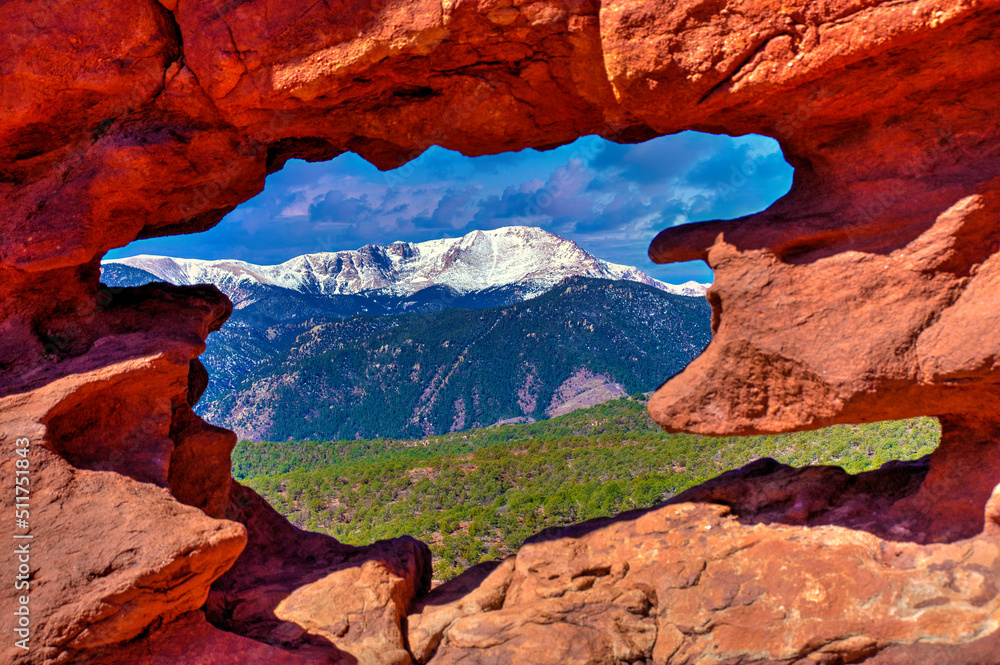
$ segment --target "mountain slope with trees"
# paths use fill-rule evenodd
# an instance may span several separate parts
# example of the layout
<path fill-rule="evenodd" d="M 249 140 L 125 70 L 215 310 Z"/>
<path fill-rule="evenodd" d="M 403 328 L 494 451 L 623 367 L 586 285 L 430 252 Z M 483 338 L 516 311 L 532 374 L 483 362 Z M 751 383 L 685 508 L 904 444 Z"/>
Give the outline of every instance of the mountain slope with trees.
<path fill-rule="evenodd" d="M 245 369 L 243 379 L 227 390 L 206 394 L 198 409 L 209 421 L 235 429 L 242 437 L 268 440 L 339 439 L 394 437 L 411 438 L 491 425 L 508 420 L 540 420 L 578 405 L 586 405 L 629 394 L 650 391 L 697 356 L 710 339 L 710 308 L 705 299 L 674 295 L 640 283 L 572 277 L 538 298 L 502 307 L 475 310 L 452 308 L 437 312 L 397 316 L 361 317 L 273 326 L 264 335 L 278 349 L 263 361 Z M 252 331 L 222 339 L 233 351 L 215 355 L 223 363 L 246 356 L 237 345 L 252 345 Z M 226 373 L 206 361 L 213 376 Z"/>

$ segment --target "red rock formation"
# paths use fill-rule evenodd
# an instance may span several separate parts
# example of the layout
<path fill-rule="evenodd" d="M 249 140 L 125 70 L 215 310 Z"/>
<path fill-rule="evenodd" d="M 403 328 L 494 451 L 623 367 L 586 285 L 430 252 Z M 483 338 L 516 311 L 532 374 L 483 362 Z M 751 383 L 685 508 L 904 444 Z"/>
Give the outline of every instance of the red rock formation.
<path fill-rule="evenodd" d="M 1000 601 L 994 581 L 1000 562 L 995 540 L 1000 533 L 992 523 L 990 539 L 976 538 L 930 547 L 884 540 L 863 531 L 827 525 L 810 529 L 742 522 L 725 507 L 698 502 L 672 503 L 654 509 L 541 533 L 526 543 L 515 557 L 483 578 L 482 571 L 472 571 L 431 593 L 411 618 L 411 642 L 417 655 L 433 654 L 429 663 L 612 663 L 623 662 L 686 663 L 778 662 L 825 663 L 858 662 L 893 645 L 907 645 L 914 662 L 993 662 L 969 660 L 921 660 L 921 653 L 949 653 L 940 643 L 968 645 L 968 652 L 990 653 Z M 451 585 L 464 587 L 459 600 L 453 600 Z"/>
<path fill-rule="evenodd" d="M 998 236 L 1000 3 L 995 0 L 638 2 L 405 1 L 324 3 L 179 0 L 11 2 L 0 5 L 0 221 L 1 447 L 3 478 L 13 477 L 13 439 L 32 439 L 35 637 L 28 655 L 2 644 L 4 662 L 401 662 L 413 655 L 438 662 L 561 658 L 565 661 L 742 662 L 981 662 L 997 648 L 998 498 L 986 501 L 998 478 Z M 943 443 L 924 468 L 902 467 L 857 480 L 831 472 L 772 470 L 758 479 L 731 475 L 688 496 L 693 501 L 540 537 L 480 584 L 468 578 L 423 600 L 418 616 L 403 618 L 425 582 L 426 551 L 410 540 L 357 550 L 292 529 L 226 473 L 233 435 L 204 424 L 190 411 L 206 380 L 196 358 L 209 331 L 223 322 L 229 305 L 214 289 L 153 286 L 112 293 L 99 290 L 97 265 L 104 252 L 139 238 L 203 230 L 262 188 L 264 177 L 293 156 L 318 161 L 351 149 L 383 168 L 399 166 L 434 143 L 472 155 L 559 144 L 593 132 L 625 143 L 685 129 L 776 136 L 797 172 L 791 193 L 758 216 L 668 229 L 649 248 L 656 261 L 704 258 L 713 268 L 714 341 L 703 355 L 656 394 L 650 411 L 667 429 L 713 433 L 774 432 L 916 415 L 942 418 Z M 847 493 L 832 499 L 811 481 L 813 473 Z"/>
<path fill-rule="evenodd" d="M 353 658 L 363 662 L 393 665 L 412 662 L 406 648 L 404 623 L 412 598 L 429 590 L 431 579 L 431 558 L 427 546 L 409 537 L 382 541 L 365 548 L 342 545 L 328 536 L 301 531 L 287 522 L 256 493 L 235 483 L 226 517 L 246 525 L 249 537 L 247 549 L 233 567 L 213 585 L 206 609 L 209 620 L 215 625 L 265 642 L 317 651 L 333 662 L 345 662 Z"/>
<path fill-rule="evenodd" d="M 258 584 L 259 578 L 231 582 L 234 576 L 264 565 L 288 587 L 280 597 L 310 589 L 308 575 L 326 574 L 329 581 L 345 578 L 359 586 L 387 586 L 385 568 L 399 579 L 381 602 L 364 611 L 351 603 L 339 603 L 326 613 L 336 619 L 354 615 L 361 626 L 378 628 L 376 637 L 348 632 L 334 643 L 376 651 L 384 646 L 402 648 L 401 623 L 410 599 L 430 582 L 427 547 L 405 538 L 370 548 L 345 547 L 323 536 L 298 532 L 254 495 L 245 500 L 246 490 L 231 488 L 229 455 L 236 438 L 231 432 L 205 424 L 190 409 L 204 388 L 204 371 L 195 357 L 205 349 L 204 338 L 228 318 L 232 305 L 213 287 L 149 286 L 103 292 L 85 318 L 95 341 L 82 355 L 69 355 L 77 340 L 67 337 L 49 347 L 48 361 L 20 374 L 6 374 L 0 414 L 5 449 L 0 467 L 6 479 L 16 476 L 15 437 L 30 439 L 30 594 L 35 630 L 27 658 L 9 640 L 0 647 L 4 662 L 132 662 L 117 645 L 166 626 L 152 643 L 163 644 L 179 635 L 198 643 L 252 654 L 268 662 L 279 662 L 286 652 L 247 640 L 240 641 L 206 624 L 199 611 L 210 599 L 208 587 L 222 575 L 235 594 L 248 591 L 240 582 Z M 0 592 L 4 606 L 14 608 L 20 593 L 11 583 Z M 282 576 L 273 563 L 286 557 L 293 561 L 298 577 Z M 13 492 L 3 494 L 2 509 L 13 516 L 15 499 Z M 242 512 L 237 507 L 249 501 L 256 509 Z M 326 645 L 322 658 L 338 652 Z M 261 521 L 269 541 L 261 542 Z M 307 643 L 295 650 L 311 653 Z M 249 536 L 251 551 L 242 557 Z"/>

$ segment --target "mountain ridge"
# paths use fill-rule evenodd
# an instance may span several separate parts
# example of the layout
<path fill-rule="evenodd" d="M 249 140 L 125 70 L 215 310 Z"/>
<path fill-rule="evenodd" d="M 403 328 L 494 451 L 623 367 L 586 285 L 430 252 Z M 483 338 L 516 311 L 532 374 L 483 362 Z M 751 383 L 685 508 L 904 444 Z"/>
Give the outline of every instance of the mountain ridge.
<path fill-rule="evenodd" d="M 678 372 L 699 354 L 710 339 L 710 306 L 706 299 L 678 296 L 634 281 L 571 277 L 536 299 L 485 309 L 449 308 L 437 311 L 380 316 L 365 315 L 342 319 L 317 317 L 260 327 L 240 312 L 209 339 L 209 348 L 202 357 L 213 380 L 195 410 L 209 422 L 232 429 L 242 438 L 275 440 L 342 439 L 390 437 L 408 438 L 488 426 L 502 422 L 539 420 L 632 393 L 652 391 L 663 377 Z"/>
<path fill-rule="evenodd" d="M 210 422 L 234 430 L 241 436 L 278 438 L 417 436 L 516 421 L 534 421 L 638 391 L 651 391 L 663 376 L 677 372 L 700 352 L 710 337 L 705 284 L 667 285 L 632 267 L 609 263 L 589 254 L 573 242 L 535 227 L 507 227 L 452 239 L 363 247 L 359 250 L 305 255 L 271 267 L 233 260 L 213 261 L 140 256 L 103 262 L 101 279 L 109 286 L 137 286 L 154 280 L 184 285 L 212 282 L 235 303 L 231 317 L 208 341 L 201 359 L 212 378 L 195 411 Z"/>
<path fill-rule="evenodd" d="M 474 231 L 459 238 L 449 238 L 413 243 L 397 241 L 385 246 L 368 244 L 356 250 L 305 254 L 276 265 L 260 265 L 233 259 L 207 260 L 145 255 L 103 261 L 102 267 L 123 266 L 148 273 L 159 280 L 181 285 L 211 282 L 221 289 L 239 309 L 256 301 L 255 292 L 259 286 L 283 288 L 309 295 L 326 296 L 350 295 L 404 297 L 431 287 L 446 287 L 459 296 L 485 290 L 517 286 L 522 288 L 521 299 L 537 297 L 567 277 L 575 276 L 639 282 L 676 295 L 703 296 L 708 286 L 692 281 L 677 285 L 656 280 L 637 268 L 605 261 L 582 249 L 574 242 L 536 227 L 510 226 L 486 231 Z"/>

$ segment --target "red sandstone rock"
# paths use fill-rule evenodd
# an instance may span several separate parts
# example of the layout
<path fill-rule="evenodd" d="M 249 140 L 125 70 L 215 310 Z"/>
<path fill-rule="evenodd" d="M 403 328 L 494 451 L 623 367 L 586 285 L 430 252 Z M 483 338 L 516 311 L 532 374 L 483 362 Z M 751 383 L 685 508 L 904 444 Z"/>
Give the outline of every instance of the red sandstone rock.
<path fill-rule="evenodd" d="M 33 630 L 27 655 L 15 647 L 11 638 L 0 647 L 3 663 L 60 661 L 74 654 L 130 640 L 159 625 L 205 604 L 209 584 L 233 564 L 246 542 L 245 530 L 239 524 L 210 518 L 199 510 L 180 504 L 164 489 L 111 472 L 75 469 L 37 440 L 30 456 L 33 484 L 30 506 L 30 586 L 28 590 Z M 19 593 L 6 573 L 0 600 L 7 610 L 3 618 L 4 632 L 12 637 L 13 610 Z M 2 464 L 3 478 L 14 478 L 14 457 L 5 453 Z M 13 492 L 5 493 L 0 505 L 7 514 L 14 514 Z M 13 443 L 4 438 L 5 451 L 13 449 Z"/>
<path fill-rule="evenodd" d="M 256 586 L 266 580 L 281 593 L 269 612 L 286 596 L 316 594 L 312 589 L 369 588 L 352 602 L 336 601 L 322 615 L 331 622 L 350 620 L 351 626 L 334 642 L 348 645 L 369 662 L 408 661 L 400 628 L 411 600 L 429 581 L 427 548 L 409 539 L 370 548 L 345 547 L 327 537 L 299 532 L 248 490 L 239 487 L 230 495 L 230 453 L 236 438 L 231 432 L 206 424 L 190 410 L 203 388 L 203 370 L 194 358 L 204 350 L 204 338 L 230 315 L 231 305 L 214 287 L 149 286 L 103 293 L 96 306 L 83 312 L 95 342 L 81 355 L 71 355 L 79 339 L 66 335 L 60 343 L 39 351 L 44 360 L 20 375 L 5 376 L 5 396 L 0 399 L 0 437 L 5 477 L 14 478 L 14 438 L 31 439 L 32 522 L 39 555 L 33 557 L 32 601 L 43 629 L 35 632 L 35 648 L 26 655 L 5 645 L 4 662 L 46 662 L 71 658 L 81 662 L 131 662 L 113 646 L 152 630 L 151 644 L 162 645 L 177 637 L 222 648 L 237 644 L 233 657 L 246 650 L 269 662 L 343 662 L 338 648 L 285 639 L 286 649 L 230 638 L 206 626 L 177 628 L 170 620 L 205 605 L 211 583 L 225 572 L 225 587 L 231 596 L 263 594 Z M 299 635 L 315 624 L 289 609 L 290 621 Z M 12 586 L 3 588 L 4 603 L 13 607 Z M 5 495 L 2 505 L 12 515 L 14 497 Z M 260 638 L 262 630 L 252 621 L 246 632 Z M 254 506 L 243 512 L 233 502 Z M 255 564 L 261 577 L 248 577 Z"/>
<path fill-rule="evenodd" d="M 442 636 L 458 620 L 464 617 L 497 610 L 502 607 L 510 582 L 514 559 L 509 558 L 502 562 L 480 564 L 466 571 L 422 600 L 412 613 L 407 616 L 409 648 L 417 662 L 427 662 L 439 646 Z"/>
<path fill-rule="evenodd" d="M 776 471 L 757 481 L 731 476 L 696 491 L 700 501 L 725 502 L 733 508 L 691 503 L 541 537 L 467 593 L 443 588 L 422 601 L 410 627 L 410 650 L 439 662 L 517 661 L 790 662 L 987 662 L 997 645 L 997 493 L 982 515 L 997 470 L 998 372 L 998 233 L 1000 4 L 995 0 L 646 2 L 480 1 L 351 3 L 161 1 L 11 2 L 0 5 L 0 229 L 0 420 L 4 455 L 12 437 L 30 436 L 38 452 L 39 538 L 54 546 L 37 559 L 39 648 L 20 662 L 286 662 L 403 661 L 405 609 L 424 585 L 425 551 L 410 539 L 359 550 L 293 529 L 225 473 L 233 435 L 208 427 L 190 412 L 206 380 L 195 359 L 206 335 L 228 315 L 228 303 L 213 289 L 154 286 L 109 293 L 98 290 L 100 256 L 137 238 L 203 230 L 262 188 L 265 176 L 293 157 L 322 160 L 351 149 L 382 168 L 400 165 L 433 144 L 474 154 L 562 144 L 589 133 L 631 142 L 685 129 L 776 136 L 797 174 L 790 194 L 758 216 L 666 229 L 649 248 L 655 261 L 706 259 L 713 268 L 714 341 L 700 358 L 656 393 L 650 413 L 668 429 L 712 433 L 772 432 L 916 415 L 941 416 L 944 442 L 925 469 L 899 467 L 859 481 L 828 470 Z M 208 627 L 197 614 L 207 595 L 208 620 L 258 641 Z M 835 501 L 817 490 L 817 480 L 846 491 Z M 378 585 L 350 599 L 342 589 Z"/>
<path fill-rule="evenodd" d="M 513 560 L 453 601 L 448 583 L 422 601 L 427 608 L 449 608 L 449 621 L 436 623 L 438 645 L 429 663 L 594 663 L 626 662 L 683 663 L 779 662 L 824 663 L 857 662 L 888 648 L 885 655 L 937 653 L 944 662 L 980 662 L 963 657 L 987 653 L 1000 605 L 996 576 L 1000 569 L 1000 547 L 994 538 L 978 538 L 931 546 L 884 540 L 863 531 L 832 526 L 805 528 L 760 523 L 730 514 L 729 507 L 682 502 L 539 534 L 526 543 Z M 497 596 L 488 607 L 459 613 L 463 598 L 475 605 L 479 596 Z M 959 649 L 954 660 L 938 644 L 973 644 L 980 639 L 980 646 Z M 422 621 L 410 632 L 413 643 L 424 644 Z M 769 479 L 757 469 L 749 469 L 764 489 Z M 798 506 L 786 504 L 789 515 L 780 521 L 794 520 Z M 818 494 L 830 488 L 821 481 L 810 488 Z"/>
<path fill-rule="evenodd" d="M 190 612 L 157 630 L 150 639 L 128 645 L 111 647 L 95 650 L 76 661 L 76 665 L 92 665 L 97 662 L 106 665 L 173 665 L 180 663 L 187 665 L 225 665 L 233 663 L 279 665 L 336 665 L 345 661 L 331 658 L 328 650 L 307 648 L 293 652 L 215 628 L 207 622 L 201 612 Z"/>
<path fill-rule="evenodd" d="M 232 568 L 214 584 L 207 607 L 208 618 L 216 625 L 268 643 L 298 649 L 311 646 L 324 647 L 331 658 L 377 665 L 399 665 L 412 662 L 406 647 L 404 632 L 405 619 L 415 595 L 427 592 L 430 582 L 430 552 L 425 544 L 410 538 L 399 538 L 364 547 L 344 546 L 328 536 L 301 531 L 290 524 L 254 492 L 234 482 L 226 517 L 246 525 L 249 537 L 247 548 Z"/>
<path fill-rule="evenodd" d="M 654 396 L 650 403 L 651 416 L 670 430 L 722 434 L 785 431 L 848 422 L 960 413 L 998 418 L 998 358 L 997 309 L 985 303 L 996 260 L 1000 193 L 965 198 L 943 212 L 919 235 L 902 243 L 890 238 L 881 250 L 855 251 L 850 235 L 820 247 L 833 255 L 808 261 L 783 259 L 778 249 L 758 246 L 741 248 L 746 226 L 756 226 L 767 212 L 746 221 L 709 224 L 719 235 L 705 255 L 717 274 L 708 296 L 716 313 L 713 339 L 707 350 Z M 654 258 L 687 258 L 667 245 L 698 232 L 680 227 L 662 232 L 650 250 Z M 951 250 L 965 242 L 976 245 L 961 254 Z M 730 380 L 734 368 L 740 379 Z"/>

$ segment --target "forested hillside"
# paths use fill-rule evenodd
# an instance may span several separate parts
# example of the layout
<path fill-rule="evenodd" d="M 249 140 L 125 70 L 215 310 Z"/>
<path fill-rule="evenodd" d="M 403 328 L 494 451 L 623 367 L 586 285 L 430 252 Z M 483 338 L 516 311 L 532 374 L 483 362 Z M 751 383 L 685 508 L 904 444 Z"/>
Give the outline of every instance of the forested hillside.
<path fill-rule="evenodd" d="M 666 434 L 650 420 L 638 395 L 533 424 L 501 426 L 415 440 L 375 440 L 324 442 L 239 443 L 233 454 L 233 476 L 256 490 L 298 526 L 331 534 L 343 542 L 361 544 L 408 533 L 430 544 L 434 556 L 435 578 L 448 579 L 473 563 L 511 554 L 526 537 L 544 528 L 614 514 L 633 508 L 650 506 L 718 474 L 767 456 L 792 465 L 836 464 L 853 473 L 877 467 L 890 460 L 917 458 L 934 450 L 940 437 L 937 421 L 927 418 L 859 426 L 839 426 L 817 431 L 782 435 L 719 438 Z"/>
<path fill-rule="evenodd" d="M 640 283 L 573 277 L 536 299 L 502 307 L 483 309 L 450 308 L 439 312 L 274 325 L 262 336 L 275 345 L 282 339 L 282 349 L 241 370 L 242 380 L 227 390 L 207 394 L 198 410 L 211 422 L 234 429 L 243 437 L 273 440 L 344 439 L 389 437 L 412 438 L 491 425 L 503 420 L 539 421 L 581 404 L 587 405 L 639 391 L 650 391 L 697 356 L 710 339 L 710 308 L 705 299 L 671 294 Z M 222 339 L 232 350 L 221 358 L 235 363 L 255 345 L 253 329 Z M 214 380 L 216 368 L 206 361 Z"/>

